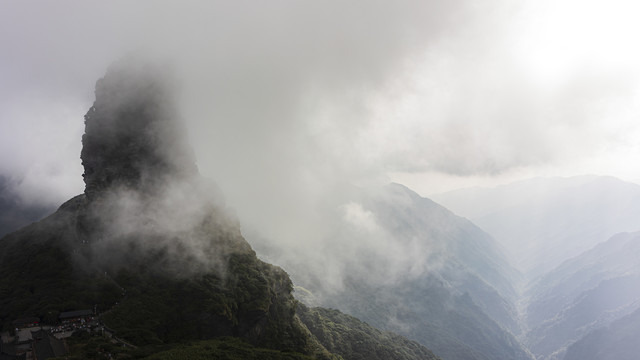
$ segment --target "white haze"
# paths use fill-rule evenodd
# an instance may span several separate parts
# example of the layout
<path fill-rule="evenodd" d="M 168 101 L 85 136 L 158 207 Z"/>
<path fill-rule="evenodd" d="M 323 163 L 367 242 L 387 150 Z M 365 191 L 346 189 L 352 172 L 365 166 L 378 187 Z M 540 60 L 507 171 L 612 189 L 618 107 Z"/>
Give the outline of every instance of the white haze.
<path fill-rule="evenodd" d="M 629 165 L 640 153 L 638 142 L 638 52 L 634 50 L 638 8 L 632 2 L 560 1 L 457 1 L 344 2 L 330 1 L 89 2 L 85 1 L 27 2 L 1 1 L 0 40 L 3 46 L 0 62 L 0 172 L 10 175 L 26 202 L 58 203 L 83 190 L 79 156 L 84 114 L 93 102 L 93 86 L 112 61 L 130 53 L 160 58 L 169 64 L 181 80 L 181 112 L 186 121 L 202 174 L 215 180 L 244 225 L 265 237 L 299 249 L 319 250 L 339 222 L 356 220 L 368 232 L 376 227 L 347 195 L 351 185 L 370 188 L 395 179 L 425 194 L 480 181 L 498 183 L 516 177 L 534 175 L 569 175 L 582 172 L 604 173 L 628 179 L 640 179 L 640 169 Z"/>
<path fill-rule="evenodd" d="M 218 190 L 206 180 L 198 178 L 186 179 L 171 178 L 161 183 L 155 183 L 152 193 L 121 187 L 113 188 L 98 200 L 94 201 L 89 208 L 88 215 L 90 232 L 85 245 L 81 248 L 86 258 L 79 258 L 79 265 L 110 269 L 118 269 L 127 263 L 129 259 L 149 258 L 153 260 L 148 267 L 155 271 L 167 272 L 178 277 L 214 271 L 223 276 L 226 270 L 224 265 L 230 252 L 248 252 L 248 246 L 240 240 L 239 226 L 220 200 Z"/>

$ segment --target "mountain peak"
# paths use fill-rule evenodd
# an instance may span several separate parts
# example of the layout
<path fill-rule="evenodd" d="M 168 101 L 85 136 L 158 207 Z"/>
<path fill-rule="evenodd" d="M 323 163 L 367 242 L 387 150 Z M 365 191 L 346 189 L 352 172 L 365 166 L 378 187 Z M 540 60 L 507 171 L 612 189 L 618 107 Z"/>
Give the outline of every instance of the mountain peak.
<path fill-rule="evenodd" d="M 193 152 L 186 140 L 186 132 L 179 120 L 171 92 L 172 88 L 165 71 L 157 65 L 129 59 L 125 59 L 115 63 L 110 67 L 105 76 L 97 81 L 95 90 L 96 100 L 85 116 L 85 133 L 82 138 L 83 147 L 81 157 L 84 169 L 85 193 L 89 198 L 106 189 L 120 187 L 142 190 L 153 189 L 156 184 L 173 177 L 189 177 L 198 173 Z"/>

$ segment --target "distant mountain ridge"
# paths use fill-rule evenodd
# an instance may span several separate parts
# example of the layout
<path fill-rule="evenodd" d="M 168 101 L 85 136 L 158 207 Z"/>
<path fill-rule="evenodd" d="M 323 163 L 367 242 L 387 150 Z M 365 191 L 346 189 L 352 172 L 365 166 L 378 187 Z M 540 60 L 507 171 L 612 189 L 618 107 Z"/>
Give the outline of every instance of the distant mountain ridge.
<path fill-rule="evenodd" d="M 588 251 L 566 262 L 534 283 L 525 294 L 529 299 L 529 305 L 527 309 L 527 320 L 530 330 L 527 337 L 531 350 L 538 354 L 549 356 L 549 359 L 561 359 L 567 347 L 571 348 L 575 342 L 579 342 L 592 331 L 601 331 L 611 324 L 640 309 L 640 252 L 640 232 L 619 234 Z M 640 339 L 640 332 L 625 334 Z"/>
<path fill-rule="evenodd" d="M 640 352 L 640 316 L 640 309 L 630 314 L 615 321 L 608 326 L 592 331 L 581 339 L 573 344 L 569 347 L 564 358 L 566 360 L 633 360 L 637 359 Z"/>
<path fill-rule="evenodd" d="M 25 204 L 13 190 L 13 185 L 9 178 L 4 176 L 0 175 L 0 237 L 40 219 L 55 210 L 53 207 L 40 204 Z"/>
<path fill-rule="evenodd" d="M 640 230 L 640 185 L 605 176 L 579 176 L 568 178 L 538 178 L 490 188 L 470 188 L 432 195 L 434 199 L 462 216 L 467 217 L 498 240 L 521 270 L 531 279 L 550 271 L 564 261 L 590 249 L 597 244 L 620 232 L 631 232 Z"/>
<path fill-rule="evenodd" d="M 640 305 L 640 262 L 640 235 L 637 231 L 640 227 L 640 185 L 605 176 L 579 176 L 570 178 L 538 178 L 492 188 L 479 188 L 465 189 L 434 195 L 436 199 L 469 218 L 498 239 L 507 250 L 513 262 L 526 271 L 528 284 L 524 286 L 520 306 L 524 328 L 521 339 L 538 359 L 558 360 L 571 357 L 587 348 L 599 351 L 594 343 L 585 342 L 590 333 L 604 334 L 602 329 L 636 311 Z M 605 347 L 608 340 L 594 336 L 588 339 L 601 339 Z M 640 338 L 639 333 L 624 335 Z"/>

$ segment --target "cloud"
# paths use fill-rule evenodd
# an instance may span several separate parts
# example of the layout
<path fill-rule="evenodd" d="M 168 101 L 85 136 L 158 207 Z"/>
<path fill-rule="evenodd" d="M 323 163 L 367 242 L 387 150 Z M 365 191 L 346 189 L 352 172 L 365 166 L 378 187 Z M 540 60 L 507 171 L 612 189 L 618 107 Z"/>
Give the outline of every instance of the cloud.
<path fill-rule="evenodd" d="M 246 234 L 252 229 L 281 244 L 307 243 L 319 250 L 328 228 L 340 221 L 334 211 L 346 207 L 351 185 L 366 186 L 388 181 L 388 173 L 430 171 L 460 176 L 495 176 L 515 169 L 542 166 L 561 166 L 587 160 L 621 141 L 630 143 L 639 128 L 631 121 L 637 113 L 637 84 L 626 70 L 615 71 L 605 62 L 573 64 L 550 82 L 549 70 L 532 68 L 545 46 L 562 27 L 546 28 L 541 42 L 533 35 L 546 15 L 542 12 L 529 13 L 531 4 L 517 5 L 501 0 L 478 2 L 461 0 L 348 3 L 337 1 L 244 1 L 174 2 L 166 1 L 110 2 L 58 1 L 54 4 L 12 3 L 0 16 L 0 43 L 4 45 L 0 69 L 0 171 L 20 180 L 24 196 L 59 203 L 82 190 L 79 155 L 83 116 L 92 104 L 94 84 L 109 63 L 131 52 L 164 59 L 177 77 L 182 118 L 186 121 L 200 170 L 218 184 L 240 217 Z M 558 52 L 561 59 L 582 59 L 578 53 Z M 553 61 L 554 52 L 544 55 Z"/>
<path fill-rule="evenodd" d="M 192 124 L 191 133 L 200 151 L 200 165 L 214 175 L 235 172 L 233 178 L 261 177 L 274 185 L 296 174 L 268 175 L 291 171 L 309 174 L 305 164 L 309 158 L 324 158 L 329 150 L 333 156 L 350 152 L 348 138 L 358 135 L 358 127 L 367 121 L 367 96 L 390 80 L 412 53 L 421 51 L 446 28 L 446 20 L 466 11 L 465 2 L 399 2 L 391 6 L 384 2 L 372 2 L 364 6 L 356 4 L 277 1 L 266 4 L 255 2 L 189 2 L 178 4 L 171 2 L 124 2 L 100 3 L 64 1 L 54 5 L 25 3 L 13 4 L 3 13 L 2 40 L 6 48 L 1 74 L 4 83 L 2 123 L 6 133 L 20 135 L 20 142 L 6 145 L 3 154 L 18 153 L 17 149 L 33 149 L 3 161 L 3 172 L 26 174 L 46 149 L 32 134 L 36 128 L 57 128 L 47 139 L 56 148 L 70 148 L 79 152 L 79 143 L 74 144 L 63 132 L 78 134 L 84 112 L 91 105 L 93 84 L 111 61 L 131 52 L 164 58 L 173 65 L 183 82 L 185 92 L 184 115 Z M 58 114 L 52 109 L 73 105 L 72 110 Z M 340 168 L 348 168 L 360 158 L 355 155 Z M 64 154 L 66 163 L 77 162 L 70 152 Z M 326 144 L 334 135 L 339 149 Z M 70 195 L 68 188 L 60 198 Z M 252 161 L 256 166 L 241 166 Z M 324 161 L 327 166 L 337 159 Z"/>

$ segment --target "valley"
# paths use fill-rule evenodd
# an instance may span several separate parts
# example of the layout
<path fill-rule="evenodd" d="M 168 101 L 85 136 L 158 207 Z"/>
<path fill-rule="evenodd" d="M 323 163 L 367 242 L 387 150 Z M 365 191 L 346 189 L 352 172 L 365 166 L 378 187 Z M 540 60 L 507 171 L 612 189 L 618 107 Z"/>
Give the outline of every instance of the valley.
<path fill-rule="evenodd" d="M 519 284 L 518 321 L 521 326 L 520 341 L 539 359 L 557 360 L 574 358 L 580 346 L 584 347 L 588 340 L 593 349 L 601 349 L 599 355 L 582 353 L 585 359 L 616 358 L 603 353 L 595 334 L 603 334 L 612 323 L 619 323 L 640 308 L 639 263 L 640 234 L 635 232 L 640 221 L 638 210 L 640 186 L 610 177 L 583 176 L 570 178 L 539 178 L 488 189 L 474 188 L 433 195 L 436 199 L 465 215 L 491 233 L 510 256 L 511 262 L 524 274 Z M 639 336 L 632 332 L 625 336 Z"/>

